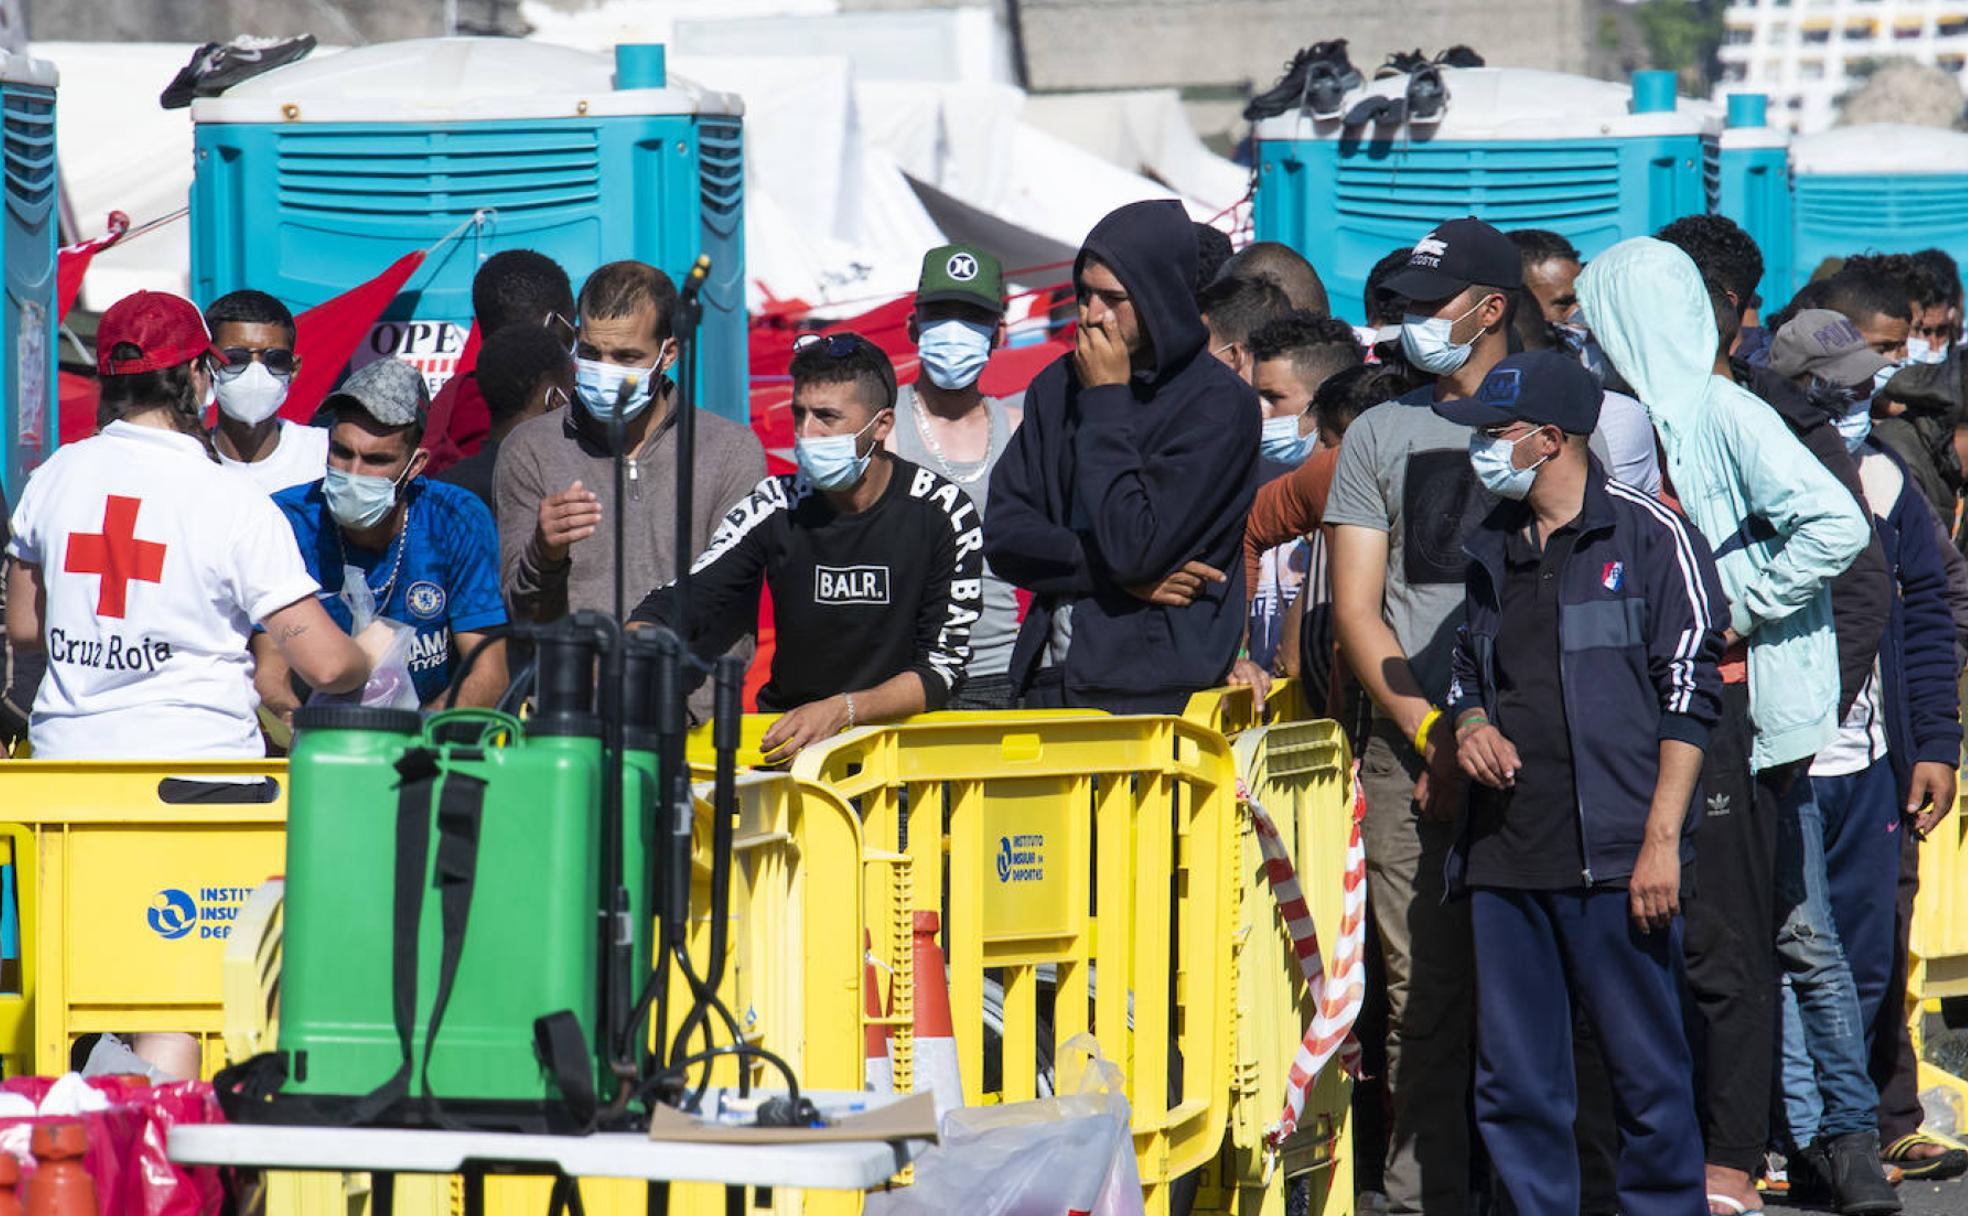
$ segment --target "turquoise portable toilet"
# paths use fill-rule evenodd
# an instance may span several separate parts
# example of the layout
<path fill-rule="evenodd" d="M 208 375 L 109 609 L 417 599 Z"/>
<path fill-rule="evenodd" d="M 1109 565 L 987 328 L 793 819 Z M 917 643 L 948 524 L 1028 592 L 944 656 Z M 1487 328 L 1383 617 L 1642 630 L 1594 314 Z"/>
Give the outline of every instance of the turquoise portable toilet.
<path fill-rule="evenodd" d="M 395 42 L 311 57 L 194 103 L 196 165 L 191 197 L 193 295 L 202 306 L 230 290 L 252 287 L 274 294 L 298 313 L 376 276 L 401 257 L 461 232 L 426 259 L 376 325 L 356 361 L 394 354 L 420 365 L 434 386 L 455 370 L 471 325 L 470 285 L 479 264 L 498 250 L 530 247 L 557 260 L 578 286 L 597 265 L 622 258 L 650 262 L 680 282 L 700 251 L 713 258 L 698 349 L 698 404 L 740 421 L 749 418 L 744 298 L 742 105 L 738 98 L 669 79 L 661 45 L 621 45 L 609 56 L 521 40 L 457 38 Z"/>
<path fill-rule="evenodd" d="M 0 118 L 4 118 L 4 246 L 4 303 L 0 305 L 0 334 L 5 344 L 0 361 L 0 480 L 9 509 L 17 503 L 27 474 L 50 454 L 58 441 L 58 397 L 56 377 L 56 211 L 57 191 L 55 107 L 58 78 L 54 64 L 22 54 L 0 52 Z"/>
<path fill-rule="evenodd" d="M 1439 123 L 1346 127 L 1299 111 L 1264 120 L 1256 126 L 1255 236 L 1288 244 L 1311 260 L 1325 281 L 1337 314 L 1361 322 L 1364 279 L 1376 261 L 1397 247 L 1409 247 L 1440 220 L 1473 214 L 1502 229 L 1547 228 L 1565 235 L 1588 257 L 1623 238 L 1650 233 L 1675 218 L 1711 208 L 1717 191 L 1719 110 L 1710 103 L 1676 99 L 1672 73 L 1637 72 L 1631 87 L 1567 74 L 1516 68 L 1440 69 L 1450 97 Z M 1346 98 L 1347 110 L 1370 97 L 1401 98 L 1409 79 L 1403 75 L 1370 82 Z"/>
<path fill-rule="evenodd" d="M 1789 297 L 1791 266 L 1794 260 L 1791 185 L 1787 136 L 1767 125 L 1767 98 L 1764 94 L 1733 93 L 1726 98 L 1726 126 L 1720 137 L 1720 187 L 1716 210 L 1742 227 L 1757 243 L 1764 259 L 1764 275 L 1757 288 L 1767 310 L 1777 308 Z"/>
<path fill-rule="evenodd" d="M 1795 243 L 1788 284 L 1790 292 L 1801 286 L 1824 259 L 1859 253 L 1903 253 L 1938 246 L 1959 261 L 1968 261 L 1968 135 L 1944 129 L 1900 124 L 1864 124 L 1796 138 L 1790 144 Z"/>

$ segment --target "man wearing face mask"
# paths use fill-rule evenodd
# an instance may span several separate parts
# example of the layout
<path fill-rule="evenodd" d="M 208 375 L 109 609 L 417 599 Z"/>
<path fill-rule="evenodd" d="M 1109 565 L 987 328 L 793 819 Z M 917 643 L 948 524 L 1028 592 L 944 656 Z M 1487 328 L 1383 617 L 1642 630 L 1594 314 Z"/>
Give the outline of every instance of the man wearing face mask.
<path fill-rule="evenodd" d="M 318 479 L 327 454 L 327 430 L 276 417 L 302 364 L 295 351 L 296 329 L 292 314 L 279 300 L 263 292 L 242 289 L 218 298 L 204 313 L 215 344 L 226 353 L 227 363 L 216 371 L 217 422 L 211 439 L 221 465 L 247 474 L 269 494 Z"/>
<path fill-rule="evenodd" d="M 1179 713 L 1194 692 L 1222 683 L 1237 662 L 1247 620 L 1240 546 L 1253 492 L 1261 426 L 1254 391 L 1210 353 L 1193 295 L 1197 250 L 1190 220 L 1174 200 L 1131 203 L 1107 215 L 1091 230 L 1074 263 L 1079 308 L 1076 350 L 1042 370 L 1028 391 L 1026 417 L 991 481 L 986 553 L 999 574 L 1034 593 L 1013 654 L 1012 674 L 1031 708 L 1090 707 L 1116 712 Z"/>
<path fill-rule="evenodd" d="M 1689 255 L 1665 241 L 1635 237 L 1597 257 L 1579 279 L 1581 307 L 1611 361 L 1648 406 L 1663 446 L 1663 478 L 1714 551 L 1731 613 L 1724 664 L 1723 716 L 1710 746 L 1748 755 L 1731 763 L 1755 774 L 1747 797 L 1710 788 L 1698 856 L 1726 844 L 1738 858 L 1729 882 L 1697 885 L 1699 901 L 1728 909 L 1712 917 L 1718 945 L 1734 940 L 1734 953 L 1688 951 L 1697 1028 L 1706 1040 L 1708 1072 L 1703 1117 L 1712 1211 L 1739 1211 L 1758 1202 L 1752 1171 L 1761 1168 L 1769 1130 L 1770 1066 L 1775 1030 L 1770 952 L 1753 930 L 1776 920 L 1775 953 L 1805 1005 L 1812 1052 L 1824 1074 L 1839 1078 L 1822 1124 L 1840 1177 L 1840 1208 L 1853 1213 L 1899 1210 L 1878 1168 L 1875 1114 L 1848 972 L 1839 983 L 1838 968 L 1812 969 L 1811 866 L 1802 846 L 1807 822 L 1815 820 L 1809 761 L 1838 733 L 1840 677 L 1830 584 L 1872 541 L 1871 524 L 1851 494 L 1807 452 L 1771 408 L 1718 371 L 1718 315 L 1711 288 Z M 1734 1084 L 1718 1087 L 1716 1071 L 1733 1074 Z"/>
<path fill-rule="evenodd" d="M 907 332 L 919 351 L 919 373 L 915 383 L 898 388 L 894 424 L 883 443 L 886 449 L 912 464 L 932 470 L 962 487 L 981 515 L 986 508 L 992 472 L 1022 418 L 1022 397 L 987 397 L 979 385 L 991 352 L 1005 341 L 1003 276 L 999 259 L 976 245 L 954 244 L 931 249 L 925 256 Z M 1014 709 L 1017 700 L 1008 672 L 1019 624 L 1015 589 L 986 565 L 983 572 L 983 609 L 971 632 L 971 657 L 963 684 L 947 708 L 982 711 Z"/>
<path fill-rule="evenodd" d="M 1453 639 L 1461 620 L 1465 567 L 1460 545 L 1495 500 L 1474 478 L 1467 455 L 1469 430 L 1436 414 L 1433 405 L 1471 396 L 1506 352 L 1512 302 L 1521 281 L 1521 255 L 1501 232 L 1473 217 L 1443 223 L 1420 240 L 1386 287 L 1410 301 L 1400 333 L 1406 359 L 1436 382 L 1363 414 L 1345 434 L 1327 503 L 1335 626 L 1341 654 L 1373 701 L 1373 726 L 1361 751 L 1370 898 L 1380 930 L 1390 1001 L 1387 1076 L 1394 1117 L 1385 1179 L 1390 1212 L 1455 1215 L 1468 1207 L 1469 927 L 1467 905 L 1443 900 L 1442 876 L 1464 792 L 1450 725 L 1442 722 Z"/>
<path fill-rule="evenodd" d="M 1268 671 L 1283 657 L 1287 669 L 1296 665 L 1296 655 L 1280 655 L 1298 594 L 1315 596 L 1317 604 L 1330 604 L 1325 582 L 1326 542 L 1319 526 L 1338 454 L 1339 436 L 1319 431 L 1312 410 L 1314 396 L 1332 376 L 1362 366 L 1363 354 L 1349 325 L 1339 319 L 1300 311 L 1269 322 L 1250 335 L 1248 344 L 1264 419 L 1260 442 L 1263 464 L 1286 471 L 1263 481 L 1246 522 L 1244 553 L 1247 593 L 1251 600 L 1249 649 L 1252 661 Z"/>
<path fill-rule="evenodd" d="M 1916 1178 L 1954 1177 L 1968 1170 L 1968 1155 L 1922 1134 L 1918 1094 L 1896 1059 L 1905 1021 L 1906 937 L 1918 881 L 1918 843 L 1952 807 L 1961 741 L 1953 619 L 1948 600 L 1950 542 L 1896 455 L 1871 439 L 1871 388 L 1884 361 L 1841 314 L 1804 309 L 1775 335 L 1770 367 L 1790 377 L 1835 417 L 1836 427 L 1858 463 L 1868 505 L 1893 578 L 1892 614 L 1864 689 L 1844 717 L 1839 734 L 1812 762 L 1810 776 L 1821 813 L 1821 849 L 1826 881 L 1822 894 L 1836 935 L 1819 940 L 1820 948 L 1840 947 L 1850 970 L 1870 1048 L 1870 1071 L 1879 1088 L 1881 1142 L 1886 1159 Z M 1792 1197 L 1799 1202 L 1824 1197 L 1824 1163 L 1810 1152 L 1823 1105 L 1795 994 L 1784 998 L 1784 1100 L 1792 1148 Z"/>
<path fill-rule="evenodd" d="M 1625 1119 L 1618 1152 L 1618 1209 L 1633 1216 L 1681 1216 L 1703 1205 L 1702 1149 L 1680 1007 L 1680 896 L 1693 845 L 1691 813 L 1708 732 L 1719 716 L 1721 683 L 1717 667 L 1726 607 L 1712 557 L 1698 532 L 1650 496 L 1611 479 L 1586 445 L 1600 413 L 1601 387 L 1586 369 L 1559 351 L 1513 355 L 1496 366 L 1474 396 L 1436 404 L 1442 418 L 1473 430 L 1467 447 L 1476 478 L 1502 500 L 1469 540 L 1465 624 L 1456 644 L 1448 704 L 1459 765 L 1475 784 L 1452 864 L 1453 882 L 1468 889 L 1477 979 L 1476 1120 L 1509 1207 L 1525 1216 L 1569 1216 L 1580 1211 L 1580 1174 L 1573 1144 L 1572 1028 L 1577 1013 L 1608 1048 L 1604 1062 Z"/>
<path fill-rule="evenodd" d="M 1247 383 L 1254 382 L 1255 364 L 1248 346 L 1251 334 L 1263 325 L 1292 313 L 1291 301 L 1279 284 L 1267 276 L 1253 275 L 1220 277 L 1205 287 L 1198 297 L 1199 308 L 1210 335 L 1211 353 Z"/>
<path fill-rule="evenodd" d="M 346 589 L 367 587 L 375 616 L 411 626 L 417 634 L 408 664 L 419 702 L 427 709 L 442 709 L 453 674 L 469 652 L 508 622 L 496 579 L 495 531 L 486 506 L 465 488 L 422 478 L 429 454 L 421 445 L 429 399 L 422 376 L 413 366 L 386 357 L 359 370 L 322 404 L 333 419 L 325 478 L 274 496 L 292 529 L 310 573 L 330 593 L 325 603 L 337 624 L 349 630 L 353 616 Z M 472 665 L 459 691 L 458 705 L 491 706 L 507 684 L 503 638 L 494 638 Z M 255 639 L 256 683 L 269 710 L 285 717 L 301 699 L 291 686 L 287 667 L 261 637 Z"/>
<path fill-rule="evenodd" d="M 885 451 L 882 442 L 895 422 L 896 379 L 886 354 L 859 334 L 835 333 L 797 346 L 791 365 L 798 473 L 770 477 L 726 517 L 693 567 L 688 620 L 677 621 L 673 584 L 652 590 L 632 614 L 632 622 L 669 624 L 700 654 L 725 650 L 753 626 L 762 586 L 771 588 L 777 639 L 770 678 L 759 694 L 760 709 L 783 714 L 764 734 L 760 748 L 769 762 L 781 762 L 847 728 L 944 708 L 965 678 L 970 632 L 980 613 L 981 514 L 959 485 Z"/>
<path fill-rule="evenodd" d="M 579 291 L 574 401 L 570 408 L 522 423 L 502 443 L 494 478 L 503 584 L 514 617 L 546 623 L 581 609 L 614 613 L 616 570 L 610 519 L 614 480 L 608 421 L 621 398 L 624 423 L 626 542 L 620 575 L 629 604 L 638 590 L 667 584 L 691 554 L 675 554 L 676 449 L 673 366 L 678 352 L 669 327 L 678 292 L 667 274 L 641 262 L 620 261 L 595 269 Z M 748 427 L 700 408 L 696 417 L 691 548 L 701 554 L 725 514 L 745 499 L 765 474 L 764 450 Z M 693 713 L 708 713 L 711 693 L 706 686 L 692 702 Z M 734 642 L 734 653 L 749 658 L 750 641 Z"/>

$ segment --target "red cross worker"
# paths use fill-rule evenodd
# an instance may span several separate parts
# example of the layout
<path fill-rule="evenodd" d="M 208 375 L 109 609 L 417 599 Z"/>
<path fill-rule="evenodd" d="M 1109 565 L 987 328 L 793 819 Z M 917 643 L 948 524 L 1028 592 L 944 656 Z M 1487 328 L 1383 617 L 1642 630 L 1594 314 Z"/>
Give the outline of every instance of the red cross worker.
<path fill-rule="evenodd" d="M 95 436 L 61 448 L 29 478 L 10 523 L 6 628 L 15 648 L 45 648 L 48 668 L 32 707 L 28 738 L 37 759 L 239 759 L 263 756 L 249 642 L 255 626 L 263 626 L 288 663 L 316 688 L 341 693 L 363 685 L 370 662 L 323 610 L 287 523 L 261 487 L 216 461 L 200 421 L 213 396 L 214 369 L 224 362 L 195 306 L 175 295 L 141 291 L 114 304 L 102 317 L 97 338 L 101 428 Z"/>

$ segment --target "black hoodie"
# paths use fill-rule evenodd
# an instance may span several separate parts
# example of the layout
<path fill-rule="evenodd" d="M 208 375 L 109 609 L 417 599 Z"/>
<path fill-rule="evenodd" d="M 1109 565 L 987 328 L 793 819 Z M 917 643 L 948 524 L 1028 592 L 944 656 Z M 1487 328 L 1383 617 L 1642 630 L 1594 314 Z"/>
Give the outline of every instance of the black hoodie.
<path fill-rule="evenodd" d="M 1894 593 L 1891 572 L 1876 528 L 1872 528 L 1868 543 L 1848 568 L 1830 582 L 1840 675 L 1838 711 L 1841 723 L 1872 673 L 1878 650 L 1888 625 Z M 1852 494 L 1870 525 L 1873 515 L 1866 502 L 1856 463 L 1825 410 L 1813 402 L 1802 388 L 1773 370 L 1738 357 L 1729 362 L 1736 383 L 1765 401 L 1785 422 L 1799 440 Z"/>
<path fill-rule="evenodd" d="M 1044 369 L 1027 390 L 1023 420 L 993 472 L 985 526 L 985 553 L 996 574 L 1034 593 L 1013 654 L 1010 675 L 1023 690 L 1041 665 L 1058 610 L 1070 606 L 1071 638 L 1062 674 L 1065 704 L 1122 712 L 1179 713 L 1191 693 L 1223 682 L 1237 654 L 1246 621 L 1241 536 L 1254 493 L 1261 415 L 1254 391 L 1207 351 L 1207 334 L 1192 296 L 1197 253 L 1193 227 L 1179 202 L 1132 203 L 1109 214 L 1090 233 L 1075 262 L 1076 283 L 1089 258 L 1104 264 L 1125 287 L 1153 353 L 1125 385 L 1080 387 L 1069 354 Z M 1185 608 L 1150 605 L 1124 588 L 1159 580 L 1191 560 L 1201 560 L 1227 576 Z"/>

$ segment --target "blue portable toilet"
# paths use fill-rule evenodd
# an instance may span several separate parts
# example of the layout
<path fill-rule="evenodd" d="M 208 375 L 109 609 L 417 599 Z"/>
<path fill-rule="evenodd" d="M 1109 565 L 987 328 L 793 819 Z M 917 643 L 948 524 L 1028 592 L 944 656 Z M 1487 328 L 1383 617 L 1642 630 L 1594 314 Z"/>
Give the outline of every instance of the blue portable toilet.
<path fill-rule="evenodd" d="M 27 474 L 47 457 L 58 441 L 58 397 L 56 377 L 56 210 L 57 190 L 55 108 L 58 76 L 53 64 L 21 54 L 0 52 L 0 117 L 4 117 L 4 244 L 0 246 L 5 282 L 4 303 L 0 305 L 0 416 L 0 481 L 9 509 L 18 502 Z"/>
<path fill-rule="evenodd" d="M 1767 98 L 1764 94 L 1734 93 L 1726 98 L 1726 126 L 1720 137 L 1720 186 L 1716 212 L 1736 222 L 1756 241 L 1764 259 L 1764 274 L 1757 289 L 1767 309 L 1775 309 L 1788 299 L 1790 268 L 1793 261 L 1793 216 L 1787 136 L 1767 125 Z"/>
<path fill-rule="evenodd" d="M 193 295 L 202 306 L 231 290 L 250 287 L 273 293 L 297 313 L 376 276 L 401 257 L 461 231 L 422 264 L 376 325 L 356 363 L 393 353 L 419 365 L 434 386 L 455 370 L 471 325 L 470 281 L 484 260 L 502 249 L 531 248 L 559 261 L 577 287 L 596 266 L 618 259 L 641 259 L 679 282 L 701 251 L 713 258 L 698 346 L 698 404 L 742 422 L 749 416 L 742 220 L 742 102 L 668 77 L 661 45 L 620 45 L 612 57 L 520 40 L 457 38 L 396 42 L 312 57 L 194 103 L 196 166 L 191 198 Z"/>
<path fill-rule="evenodd" d="M 1859 253 L 1902 253 L 1938 246 L 1959 261 L 1968 261 L 1968 135 L 1944 129 L 1900 124 L 1864 124 L 1793 139 L 1790 150 L 1795 241 L 1788 288 L 1793 291 L 1807 281 L 1823 259 Z"/>
<path fill-rule="evenodd" d="M 1649 233 L 1677 217 L 1710 209 L 1714 198 L 1719 111 L 1710 103 L 1676 99 L 1671 73 L 1636 73 L 1632 87 L 1577 76 L 1516 68 L 1441 69 L 1450 99 L 1438 125 L 1345 126 L 1298 112 L 1263 120 L 1256 128 L 1255 236 L 1288 244 L 1312 261 L 1328 287 L 1336 314 L 1360 321 L 1365 277 L 1376 261 L 1397 247 L 1408 247 L 1443 219 L 1473 214 L 1502 229 L 1547 228 L 1566 236 L 1588 257 L 1627 237 Z M 1400 75 L 1368 83 L 1344 101 L 1349 110 L 1367 97 L 1402 97 L 1409 77 Z"/>

